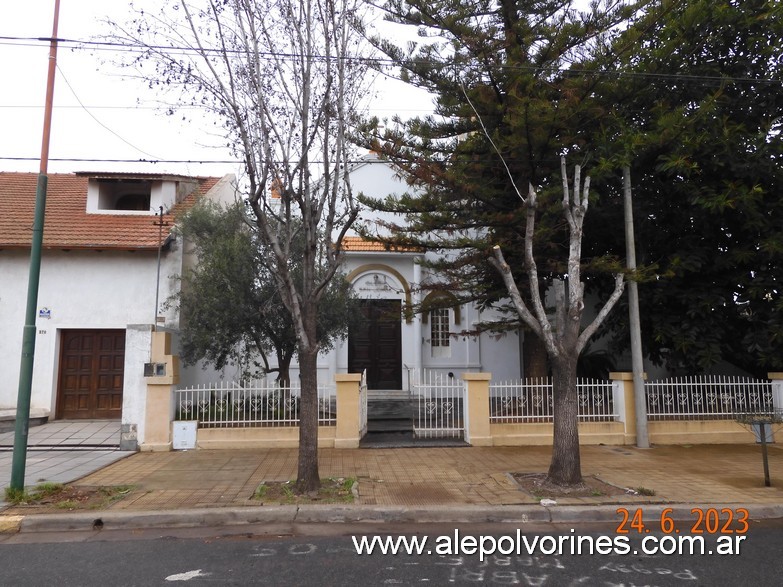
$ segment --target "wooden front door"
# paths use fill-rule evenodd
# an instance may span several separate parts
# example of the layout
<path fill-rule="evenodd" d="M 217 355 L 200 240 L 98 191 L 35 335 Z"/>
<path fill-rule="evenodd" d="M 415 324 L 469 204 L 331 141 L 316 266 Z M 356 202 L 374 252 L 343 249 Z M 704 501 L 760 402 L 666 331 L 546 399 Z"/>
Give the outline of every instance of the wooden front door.
<path fill-rule="evenodd" d="M 61 419 L 117 419 L 121 418 L 125 353 L 125 330 L 63 330 L 61 340 L 60 367 L 56 416 Z"/>
<path fill-rule="evenodd" d="M 360 318 L 349 328 L 348 351 L 348 371 L 352 373 L 360 373 L 366 369 L 367 375 L 367 384 L 369 389 L 402 390 L 401 331 L 401 300 L 363 300 L 360 305 L 361 309 Z"/>

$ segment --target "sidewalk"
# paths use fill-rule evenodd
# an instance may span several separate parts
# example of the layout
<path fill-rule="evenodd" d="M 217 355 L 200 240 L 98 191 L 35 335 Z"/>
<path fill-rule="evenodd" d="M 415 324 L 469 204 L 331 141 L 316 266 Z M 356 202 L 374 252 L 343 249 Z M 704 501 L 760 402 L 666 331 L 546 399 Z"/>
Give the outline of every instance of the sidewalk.
<path fill-rule="evenodd" d="M 136 453 L 119 450 L 120 425 L 117 420 L 62 421 L 62 420 L 35 426 L 31 426 L 28 433 L 28 447 L 25 465 L 26 486 L 35 485 L 40 482 L 69 483 L 79 479 L 123 458 Z M 8 431 L 0 432 L 0 509 L 3 505 L 3 491 L 10 483 L 13 460 L 13 450 L 15 438 L 13 427 L 8 427 Z M 0 409 L 0 419 L 5 414 Z"/>
<path fill-rule="evenodd" d="M 370 519 L 383 521 L 406 520 L 416 511 L 415 520 L 423 521 L 422 511 L 442 521 L 515 519 L 552 521 L 559 511 L 581 521 L 618 520 L 617 506 L 663 508 L 655 504 L 681 504 L 687 517 L 691 507 L 723 506 L 749 509 L 755 517 L 783 517 L 783 446 L 769 445 L 769 459 L 772 487 L 765 487 L 759 445 L 665 446 L 648 449 L 606 446 L 583 446 L 581 452 L 583 476 L 595 476 L 616 487 L 654 489 L 655 496 L 627 495 L 557 499 L 557 506 L 546 508 L 516 484 L 509 474 L 546 472 L 551 454 L 551 447 L 492 447 L 319 450 L 320 476 L 358 478 L 358 497 L 352 505 L 273 506 L 261 505 L 250 497 L 262 481 L 288 481 L 296 478 L 297 449 L 203 450 L 134 454 L 72 483 L 79 486 L 133 485 L 135 490 L 103 512 L 34 513 L 22 508 L 6 508 L 0 515 L 26 516 L 26 523 L 72 528 L 101 518 L 104 524 L 111 519 L 124 525 L 158 524 L 243 523 L 268 519 L 275 512 L 286 519 L 303 513 L 331 521 Z"/>

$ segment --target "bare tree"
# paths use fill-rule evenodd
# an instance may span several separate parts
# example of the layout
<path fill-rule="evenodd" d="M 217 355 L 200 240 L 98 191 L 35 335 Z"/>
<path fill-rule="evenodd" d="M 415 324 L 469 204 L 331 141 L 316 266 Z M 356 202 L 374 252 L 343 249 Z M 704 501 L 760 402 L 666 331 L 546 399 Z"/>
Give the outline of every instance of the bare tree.
<path fill-rule="evenodd" d="M 536 218 L 537 196 L 534 186 L 530 185 L 525 199 L 526 213 L 524 252 L 526 272 L 529 282 L 529 299 L 527 304 L 523 298 L 499 246 L 494 247 L 494 257 L 490 257 L 490 262 L 500 273 L 516 310 L 521 319 L 543 341 L 552 364 L 554 411 L 553 451 L 547 478 L 548 483 L 557 486 L 573 486 L 582 483 L 578 426 L 578 395 L 576 385 L 577 362 L 580 354 L 622 295 L 624 288 L 624 275 L 619 273 L 614 276 L 614 290 L 594 319 L 586 327 L 582 327 L 584 304 L 584 284 L 581 279 L 581 251 L 584 219 L 587 211 L 590 181 L 588 176 L 581 186 L 580 166 L 574 168 L 573 197 L 569 188 L 565 158 L 561 157 L 561 168 L 563 187 L 562 212 L 568 226 L 569 247 L 565 279 L 553 279 L 554 317 L 548 314 L 540 293 L 542 289 L 533 249 Z"/>
<path fill-rule="evenodd" d="M 364 91 L 364 64 L 359 58 L 360 38 L 354 31 L 363 4 L 358 0 L 181 0 L 166 3 L 159 16 L 144 14 L 129 26 L 116 28 L 123 39 L 145 49 L 137 64 L 155 62 L 155 73 L 144 77 L 164 89 L 182 89 L 182 94 L 192 103 L 210 110 L 223 127 L 230 145 L 243 162 L 245 175 L 239 186 L 254 217 L 261 240 L 272 253 L 268 263 L 286 309 L 290 313 L 297 339 L 301 384 L 299 451 L 297 490 L 312 491 L 320 485 L 317 456 L 317 357 L 319 350 L 317 334 L 318 307 L 342 260 L 340 242 L 358 213 L 347 170 L 352 147 L 347 138 Z M 301 254 L 294 272 L 292 257 Z"/>

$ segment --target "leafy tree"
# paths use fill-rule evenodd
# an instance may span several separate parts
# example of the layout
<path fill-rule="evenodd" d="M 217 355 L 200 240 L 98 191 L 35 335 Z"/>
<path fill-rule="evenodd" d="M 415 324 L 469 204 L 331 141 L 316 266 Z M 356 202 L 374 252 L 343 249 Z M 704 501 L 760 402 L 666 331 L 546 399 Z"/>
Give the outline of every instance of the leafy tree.
<path fill-rule="evenodd" d="M 604 85 L 601 98 L 607 115 L 602 122 L 601 148 L 595 148 L 604 172 L 611 174 L 624 161 L 632 167 L 638 260 L 654 268 L 653 278 L 640 283 L 641 314 L 645 350 L 654 361 L 685 371 L 703 370 L 724 359 L 765 377 L 767 371 L 783 369 L 783 295 L 780 278 L 783 273 L 783 237 L 779 220 L 783 212 L 783 141 L 780 133 L 783 119 L 783 61 L 779 58 L 783 37 L 783 4 L 761 0 L 692 0 L 684 3 L 663 0 L 651 3 L 633 26 L 617 39 L 617 44 L 636 48 L 618 56 L 616 83 Z M 587 228 L 596 251 L 623 250 L 622 236 L 604 229 L 620 222 L 622 211 L 606 207 L 597 210 Z M 609 320 L 621 349 L 627 340 L 627 313 L 618 312 Z"/>
<path fill-rule="evenodd" d="M 228 143 L 242 162 L 245 170 L 240 186 L 253 217 L 259 239 L 270 253 L 267 263 L 283 304 L 291 319 L 296 338 L 301 384 L 298 469 L 296 487 L 301 493 L 319 488 L 318 455 L 317 357 L 319 352 L 318 315 L 330 282 L 334 279 L 342 261 L 341 240 L 358 214 L 346 166 L 353 149 L 347 138 L 365 89 L 364 61 L 356 59 L 362 49 L 354 28 L 363 11 L 359 0 L 169 0 L 156 15 L 143 13 L 126 27 L 116 26 L 116 38 L 141 50 L 135 62 L 152 85 L 164 91 L 179 92 L 176 105 L 196 105 L 218 120 Z M 290 260 L 301 250 L 301 260 L 294 265 Z M 146 70 L 147 63 L 155 64 L 153 73 Z"/>
<path fill-rule="evenodd" d="M 277 379 L 283 389 L 290 386 L 289 367 L 298 347 L 291 316 L 286 310 L 267 262 L 270 252 L 260 239 L 245 207 L 239 203 L 226 208 L 204 200 L 178 219 L 177 228 L 192 245 L 198 264 L 182 276 L 182 289 L 173 302 L 178 304 L 183 320 L 181 355 L 186 364 L 194 364 L 200 359 L 220 370 L 230 363 L 239 364 L 245 372 L 277 373 Z M 328 285 L 318 316 L 318 338 L 322 349 L 330 349 L 336 339 L 346 336 L 352 314 L 353 292 L 346 280 L 337 278 Z M 302 257 L 301 250 L 291 259 L 295 274 Z M 273 353 L 276 361 L 268 360 Z"/>

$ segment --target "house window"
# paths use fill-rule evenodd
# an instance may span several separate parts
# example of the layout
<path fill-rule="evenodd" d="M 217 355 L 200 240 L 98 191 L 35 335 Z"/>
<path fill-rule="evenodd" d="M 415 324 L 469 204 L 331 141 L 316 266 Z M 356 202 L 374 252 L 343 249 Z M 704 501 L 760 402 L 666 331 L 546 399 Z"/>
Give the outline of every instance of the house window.
<path fill-rule="evenodd" d="M 147 180 L 138 180 L 125 179 L 121 180 L 99 180 L 98 209 L 104 211 L 141 211 L 149 213 L 151 200 L 152 182 Z"/>
<path fill-rule="evenodd" d="M 450 356 L 449 318 L 450 314 L 448 308 L 437 308 L 430 311 L 429 320 L 430 318 L 430 336 L 432 356 L 445 357 Z"/>

